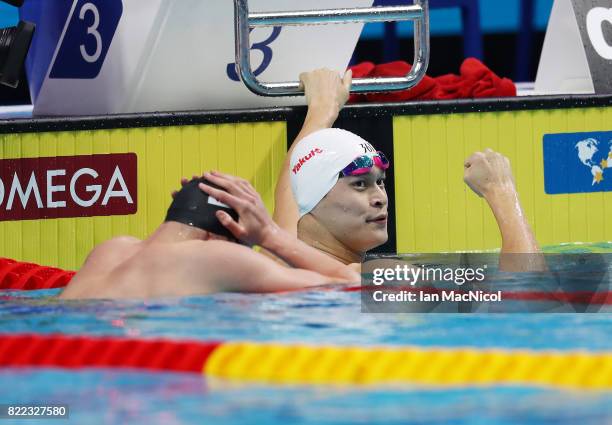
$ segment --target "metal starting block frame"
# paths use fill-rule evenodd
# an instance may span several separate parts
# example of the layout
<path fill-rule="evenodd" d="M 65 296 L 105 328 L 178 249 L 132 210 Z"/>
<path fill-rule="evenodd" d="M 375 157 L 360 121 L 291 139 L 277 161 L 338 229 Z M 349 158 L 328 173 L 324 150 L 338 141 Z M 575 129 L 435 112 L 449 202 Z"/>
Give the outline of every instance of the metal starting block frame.
<path fill-rule="evenodd" d="M 396 21 L 414 21 L 414 59 L 411 71 L 405 77 L 363 78 L 354 79 L 350 93 L 383 92 L 409 89 L 417 85 L 425 75 L 428 67 L 430 50 L 429 29 L 429 15 L 428 0 L 415 0 L 412 6 L 390 6 L 302 11 L 286 12 L 249 12 L 248 0 L 234 0 L 235 16 L 235 50 L 238 73 L 244 83 L 253 93 L 264 96 L 297 96 L 305 94 L 298 81 L 282 82 L 260 82 L 254 74 L 251 67 L 250 52 L 250 29 L 261 27 L 291 26 L 352 23 L 366 23 Z"/>

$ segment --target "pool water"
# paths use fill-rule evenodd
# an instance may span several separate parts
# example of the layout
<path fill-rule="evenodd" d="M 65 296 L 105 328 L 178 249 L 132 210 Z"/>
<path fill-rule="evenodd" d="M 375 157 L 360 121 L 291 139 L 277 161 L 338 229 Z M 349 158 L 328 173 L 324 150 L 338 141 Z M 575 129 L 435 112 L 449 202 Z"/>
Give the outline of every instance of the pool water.
<path fill-rule="evenodd" d="M 220 383 L 210 383 L 200 376 L 185 374 L 119 372 L 108 370 L 90 370 L 76 373 L 48 370 L 10 370 L 0 372 L 0 381 L 12 383 L 10 391 L 3 387 L 0 394 L 3 400 L 31 400 L 70 404 L 70 423 L 81 424 L 229 424 L 259 423 L 264 424 L 361 424 L 379 423 L 392 424 L 526 424 L 532 423 L 561 424 L 610 424 L 612 397 L 608 394 L 585 394 L 528 388 L 468 388 L 435 390 L 406 388 L 361 390 L 346 388 L 316 387 L 244 387 Z"/>
<path fill-rule="evenodd" d="M 150 424 L 256 423 L 267 424 L 304 423 L 341 424 L 345 423 L 460 424 L 606 424 L 612 423 L 612 393 L 563 390 L 551 388 L 496 386 L 492 387 L 424 388 L 405 386 L 356 388 L 318 386 L 286 387 L 245 385 L 208 379 L 196 374 L 166 373 L 148 373 L 102 369 L 77 371 L 54 369 L 5 369 L 0 369 L 0 403 L 29 402 L 66 403 L 70 405 L 70 423 L 81 424 L 145 423 Z M 0 292 L 0 326 L 2 333 L 79 334 L 129 337 L 235 341 L 298 342 L 320 345 L 399 346 L 579 350 L 612 352 L 612 317 L 611 313 L 585 314 L 361 314 L 361 294 L 337 289 L 264 295 L 223 294 L 170 300 L 117 302 L 59 302 L 52 297 L 60 291 Z M 550 252 L 576 252 L 612 250 L 612 244 L 551 247 Z M 529 281 L 512 280 L 517 289 L 529 287 Z"/>

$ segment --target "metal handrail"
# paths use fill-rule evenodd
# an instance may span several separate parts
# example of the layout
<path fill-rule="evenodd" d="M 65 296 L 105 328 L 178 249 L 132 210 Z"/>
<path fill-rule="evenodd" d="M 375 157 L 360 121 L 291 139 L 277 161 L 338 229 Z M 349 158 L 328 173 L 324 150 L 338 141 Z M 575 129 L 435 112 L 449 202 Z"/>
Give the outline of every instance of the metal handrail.
<path fill-rule="evenodd" d="M 428 0 L 414 0 L 413 6 L 392 6 L 284 12 L 249 13 L 248 0 L 234 0 L 235 16 L 235 40 L 236 62 L 238 73 L 245 85 L 256 94 L 266 96 L 296 96 L 304 94 L 299 81 L 265 83 L 258 80 L 251 67 L 250 54 L 250 29 L 258 27 L 262 27 L 350 23 L 365 23 L 389 21 L 414 21 L 414 59 L 411 71 L 405 77 L 363 78 L 354 79 L 350 93 L 381 92 L 403 90 L 411 88 L 418 84 L 425 75 L 429 61 L 429 15 Z"/>

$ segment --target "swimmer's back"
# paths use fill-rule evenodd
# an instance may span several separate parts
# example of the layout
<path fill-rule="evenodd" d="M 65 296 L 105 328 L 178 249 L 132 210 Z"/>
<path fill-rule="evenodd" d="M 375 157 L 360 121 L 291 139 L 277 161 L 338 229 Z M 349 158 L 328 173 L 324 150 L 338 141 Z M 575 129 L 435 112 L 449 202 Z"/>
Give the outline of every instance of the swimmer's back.
<path fill-rule="evenodd" d="M 250 267 L 244 267 L 247 263 L 251 263 L 256 254 L 250 249 L 237 244 L 223 241 L 202 241 L 194 240 L 170 243 L 147 243 L 134 238 L 125 238 L 121 237 L 105 242 L 94 249 L 70 284 L 59 297 L 66 299 L 102 298 L 124 299 L 186 296 L 212 293 L 222 290 L 235 290 L 236 283 L 247 279 Z"/>

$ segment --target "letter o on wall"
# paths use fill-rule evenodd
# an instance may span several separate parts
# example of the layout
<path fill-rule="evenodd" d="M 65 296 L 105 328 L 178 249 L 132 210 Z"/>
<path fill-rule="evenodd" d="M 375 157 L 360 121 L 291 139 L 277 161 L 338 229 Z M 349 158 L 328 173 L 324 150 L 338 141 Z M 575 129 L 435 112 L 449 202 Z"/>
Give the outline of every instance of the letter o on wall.
<path fill-rule="evenodd" d="M 0 206 L 3 202 L 5 192 L 4 184 L 1 178 L 0 180 Z"/>
<path fill-rule="evenodd" d="M 603 58 L 608 60 L 612 60 L 612 46 L 606 40 L 603 33 L 603 24 L 606 20 L 612 25 L 612 9 L 609 9 L 601 7 L 596 7 L 589 11 L 587 15 L 587 31 L 592 44 L 597 53 Z"/>

